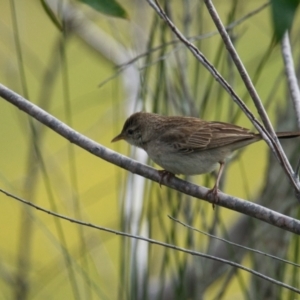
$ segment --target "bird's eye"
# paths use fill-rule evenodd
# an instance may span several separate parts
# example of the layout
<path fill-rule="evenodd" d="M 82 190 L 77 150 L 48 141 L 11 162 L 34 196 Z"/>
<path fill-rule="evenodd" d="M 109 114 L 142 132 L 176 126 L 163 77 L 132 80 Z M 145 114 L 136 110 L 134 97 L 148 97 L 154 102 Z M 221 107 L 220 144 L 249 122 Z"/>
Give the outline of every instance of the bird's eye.
<path fill-rule="evenodd" d="M 134 129 L 128 129 L 127 133 L 130 135 L 132 135 L 134 131 L 132 130 Z"/>

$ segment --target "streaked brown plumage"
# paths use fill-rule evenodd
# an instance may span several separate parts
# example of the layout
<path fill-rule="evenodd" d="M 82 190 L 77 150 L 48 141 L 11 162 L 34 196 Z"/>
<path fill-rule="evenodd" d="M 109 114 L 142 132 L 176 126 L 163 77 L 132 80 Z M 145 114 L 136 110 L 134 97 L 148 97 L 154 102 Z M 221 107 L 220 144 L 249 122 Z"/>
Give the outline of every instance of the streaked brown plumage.
<path fill-rule="evenodd" d="M 215 186 L 211 191 L 216 197 L 220 178 L 225 162 L 231 156 L 232 152 L 240 148 L 255 142 L 261 140 L 260 134 L 254 133 L 249 130 L 236 125 L 222 122 L 210 122 L 191 117 L 173 116 L 162 116 L 157 114 L 142 112 L 138 112 L 130 116 L 126 121 L 120 134 L 115 137 L 112 141 L 113 142 L 123 139 L 132 145 L 139 147 L 145 150 L 151 159 L 165 170 L 162 175 L 167 173 L 177 174 L 192 175 L 208 173 L 220 166 Z M 279 138 L 291 138 L 300 136 L 300 132 L 283 132 L 277 134 Z"/>

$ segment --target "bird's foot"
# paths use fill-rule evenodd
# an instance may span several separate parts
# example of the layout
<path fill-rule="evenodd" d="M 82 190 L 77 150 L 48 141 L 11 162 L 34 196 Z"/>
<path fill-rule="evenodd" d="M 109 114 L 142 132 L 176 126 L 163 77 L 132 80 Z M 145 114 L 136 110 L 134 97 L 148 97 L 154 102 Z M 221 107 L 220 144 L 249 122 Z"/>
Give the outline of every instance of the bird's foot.
<path fill-rule="evenodd" d="M 159 170 L 158 172 L 160 176 L 159 184 L 161 188 L 161 184 L 164 178 L 166 177 L 167 181 L 168 179 L 169 181 L 170 177 L 174 177 L 175 175 L 172 173 L 166 170 Z"/>
<path fill-rule="evenodd" d="M 218 193 L 220 191 L 216 185 L 206 193 L 206 196 L 209 198 L 213 201 L 212 203 L 213 209 L 215 208 L 215 204 L 217 204 L 219 202 Z"/>

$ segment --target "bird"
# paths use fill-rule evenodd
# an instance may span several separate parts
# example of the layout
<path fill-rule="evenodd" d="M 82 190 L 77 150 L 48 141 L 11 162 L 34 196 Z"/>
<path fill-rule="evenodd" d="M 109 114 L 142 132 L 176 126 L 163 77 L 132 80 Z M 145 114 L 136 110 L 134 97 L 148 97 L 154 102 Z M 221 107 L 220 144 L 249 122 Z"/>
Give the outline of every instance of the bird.
<path fill-rule="evenodd" d="M 208 194 L 212 193 L 214 199 L 218 199 L 219 184 L 225 164 L 232 155 L 235 150 L 246 146 L 256 142 L 262 139 L 261 134 L 253 132 L 251 130 L 229 123 L 214 121 L 206 121 L 195 117 L 181 116 L 166 116 L 153 113 L 143 112 L 136 112 L 129 117 L 125 122 L 121 132 L 110 142 L 116 142 L 120 140 L 124 140 L 134 146 L 141 148 L 146 151 L 148 155 L 155 163 L 164 169 L 160 171 L 160 184 L 165 176 L 168 177 L 178 175 L 196 175 L 209 173 L 215 170 L 219 167 L 215 184 L 208 192 Z M 276 132 L 277 138 L 292 138 L 300 136 L 300 132 Z"/>

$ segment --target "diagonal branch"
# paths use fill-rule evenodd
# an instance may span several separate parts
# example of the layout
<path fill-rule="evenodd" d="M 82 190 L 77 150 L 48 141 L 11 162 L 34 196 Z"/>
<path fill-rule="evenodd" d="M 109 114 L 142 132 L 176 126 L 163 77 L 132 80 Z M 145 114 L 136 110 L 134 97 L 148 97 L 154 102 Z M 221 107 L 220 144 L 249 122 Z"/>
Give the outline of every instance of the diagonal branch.
<path fill-rule="evenodd" d="M 71 142 L 94 155 L 131 172 L 152 180 L 160 183 L 161 176 L 156 169 L 149 167 L 111 150 L 97 143 L 74 130 L 56 118 L 21 96 L 0 84 L 0 96 L 7 101 L 28 114 Z M 268 223 L 272 225 L 300 235 L 300 221 L 272 210 L 251 202 L 224 194 L 220 192 L 218 195 L 218 205 L 253 217 Z M 208 189 L 182 180 L 176 177 L 163 180 L 162 184 L 176 190 L 211 203 L 215 203 L 211 198 L 207 196 Z"/>
<path fill-rule="evenodd" d="M 282 148 L 270 123 L 271 122 L 266 122 L 270 125 L 267 131 L 265 128 L 253 114 L 250 110 L 229 84 L 199 50 L 199 49 L 184 36 L 166 14 L 164 10 L 160 6 L 157 0 L 146 0 L 149 4 L 162 19 L 168 24 L 170 28 L 174 33 L 187 47 L 192 53 L 203 65 L 212 75 L 229 94 L 233 100 L 241 109 L 253 124 L 258 131 L 271 149 L 277 158 L 279 162 L 283 168 L 291 182 L 295 190 L 297 198 L 300 198 L 300 183 L 299 179 L 295 174 Z"/>
<path fill-rule="evenodd" d="M 215 24 L 232 59 L 235 64 L 244 83 L 252 99 L 263 122 L 267 130 L 271 137 L 270 140 L 272 143 L 271 149 L 277 157 L 284 170 L 293 184 L 297 195 L 300 191 L 300 183 L 298 178 L 292 168 L 278 139 L 260 98 L 252 82 L 250 77 L 247 72 L 227 32 L 211 0 L 206 0 L 204 1 L 213 20 Z"/>
<path fill-rule="evenodd" d="M 298 126 L 299 129 L 300 127 L 300 93 L 297 76 L 295 71 L 293 58 L 291 48 L 289 36 L 288 32 L 286 32 L 283 37 L 281 44 L 282 48 L 282 53 L 285 69 L 285 71 L 287 79 L 291 97 L 295 110 Z"/>
<path fill-rule="evenodd" d="M 234 267 L 238 268 L 259 277 L 272 283 L 283 287 L 300 294 L 300 290 L 294 287 L 274 279 L 261 273 L 237 263 L 232 261 L 228 260 L 215 256 L 210 255 L 197 251 L 191 250 L 181 247 L 167 243 L 152 239 L 115 230 L 105 227 L 96 225 L 92 223 L 89 223 L 72 218 L 66 216 L 46 209 L 33 203 L 19 197 L 13 195 L 7 192 L 0 188 L 0 192 L 11 198 L 12 198 L 22 203 L 32 207 L 38 210 L 53 216 L 73 223 L 103 231 L 111 233 L 125 237 L 131 238 L 143 241 L 160 246 L 161 246 L 181 252 L 195 256 L 203 257 L 209 259 L 227 264 Z"/>
<path fill-rule="evenodd" d="M 247 72 L 247 71 L 242 62 L 228 34 L 226 29 L 221 20 L 213 4 L 210 0 L 206 0 L 204 1 L 211 16 L 211 17 L 215 24 L 231 57 L 236 66 L 243 81 L 249 93 L 255 104 L 259 114 L 263 122 L 265 127 L 274 139 L 276 138 L 275 132 L 263 105 L 259 96 L 252 82 L 250 77 Z"/>

